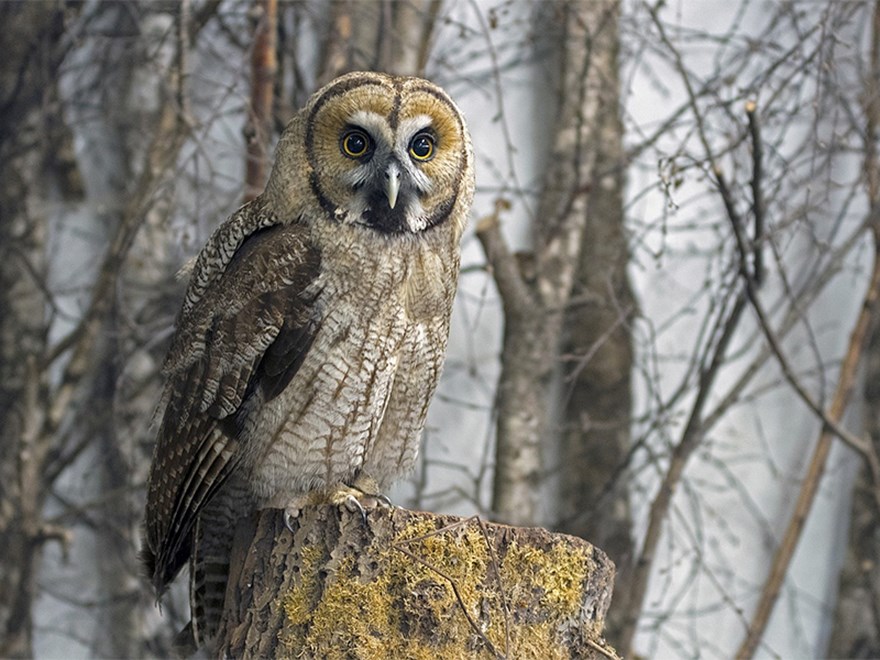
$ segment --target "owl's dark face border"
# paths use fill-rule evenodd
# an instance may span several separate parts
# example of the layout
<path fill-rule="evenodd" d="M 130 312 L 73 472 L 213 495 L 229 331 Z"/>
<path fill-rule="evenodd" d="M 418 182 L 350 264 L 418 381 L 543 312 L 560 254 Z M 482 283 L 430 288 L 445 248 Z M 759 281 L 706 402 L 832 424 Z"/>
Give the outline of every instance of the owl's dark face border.
<path fill-rule="evenodd" d="M 447 95 L 430 82 L 415 78 L 390 77 L 383 74 L 364 73 L 345 76 L 321 90 L 307 107 L 305 145 L 312 191 L 329 217 L 367 227 L 385 234 L 417 233 L 443 223 L 451 214 L 460 190 L 466 159 L 467 141 L 463 119 Z M 354 127 L 366 133 L 374 143 L 363 158 L 353 158 L 340 148 L 342 137 Z M 420 160 L 409 151 L 412 138 L 427 130 L 434 140 L 434 152 L 428 160 Z M 389 183 L 393 175 L 399 181 L 391 194 Z"/>

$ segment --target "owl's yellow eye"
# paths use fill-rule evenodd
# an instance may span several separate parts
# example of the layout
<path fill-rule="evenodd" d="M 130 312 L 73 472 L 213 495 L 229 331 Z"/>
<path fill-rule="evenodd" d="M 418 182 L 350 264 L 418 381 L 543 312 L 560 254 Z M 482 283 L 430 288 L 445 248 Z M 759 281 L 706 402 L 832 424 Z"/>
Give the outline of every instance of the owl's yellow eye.
<path fill-rule="evenodd" d="M 344 155 L 353 158 L 358 158 L 363 156 L 368 153 L 371 143 L 369 136 L 365 132 L 358 130 L 351 130 L 343 135 L 341 142 L 341 149 Z"/>
<path fill-rule="evenodd" d="M 434 137 L 428 133 L 420 133 L 415 136 L 410 143 L 409 148 L 409 152 L 412 157 L 419 161 L 426 161 L 431 159 L 434 155 L 435 145 Z"/>

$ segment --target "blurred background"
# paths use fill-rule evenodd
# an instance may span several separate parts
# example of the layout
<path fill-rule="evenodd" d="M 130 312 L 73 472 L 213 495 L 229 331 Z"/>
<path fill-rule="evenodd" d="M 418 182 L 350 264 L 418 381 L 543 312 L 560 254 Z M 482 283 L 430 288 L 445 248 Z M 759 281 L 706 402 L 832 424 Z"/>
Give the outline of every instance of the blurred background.
<path fill-rule="evenodd" d="M 476 146 L 477 196 L 463 244 L 462 272 L 445 372 L 430 413 L 420 468 L 391 495 L 397 505 L 546 528 L 583 537 L 608 553 L 619 569 L 605 636 L 628 658 L 880 657 L 880 341 L 874 312 L 880 285 L 880 2 L 796 0 L 398 0 L 261 0 L 99 1 L 23 0 L 0 3 L 0 422 L 0 657 L 168 657 L 173 637 L 189 618 L 183 579 L 160 610 L 141 575 L 137 552 L 162 362 L 186 284 L 175 276 L 217 226 L 265 181 L 275 139 L 314 89 L 346 70 L 373 69 L 428 77 L 447 88 L 466 114 Z"/>

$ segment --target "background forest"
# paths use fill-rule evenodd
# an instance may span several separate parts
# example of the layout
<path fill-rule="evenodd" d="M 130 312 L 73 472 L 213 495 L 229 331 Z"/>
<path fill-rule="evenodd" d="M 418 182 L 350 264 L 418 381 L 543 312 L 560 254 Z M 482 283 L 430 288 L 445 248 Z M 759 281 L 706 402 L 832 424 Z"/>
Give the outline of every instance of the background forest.
<path fill-rule="evenodd" d="M 189 619 L 182 583 L 159 614 L 136 560 L 161 366 L 186 283 L 175 276 L 223 219 L 263 186 L 275 138 L 315 88 L 348 69 L 373 69 L 426 76 L 444 86 L 463 108 L 474 137 L 478 185 L 443 381 L 432 406 L 419 470 L 391 496 L 398 505 L 549 528 L 583 537 L 606 551 L 619 567 L 606 637 L 628 657 L 880 657 L 880 335 L 876 325 L 880 262 L 880 2 L 786 0 L 373 0 L 262 0 L 98 1 L 0 1 L 0 385 L 0 657 L 167 657 L 174 634 Z"/>

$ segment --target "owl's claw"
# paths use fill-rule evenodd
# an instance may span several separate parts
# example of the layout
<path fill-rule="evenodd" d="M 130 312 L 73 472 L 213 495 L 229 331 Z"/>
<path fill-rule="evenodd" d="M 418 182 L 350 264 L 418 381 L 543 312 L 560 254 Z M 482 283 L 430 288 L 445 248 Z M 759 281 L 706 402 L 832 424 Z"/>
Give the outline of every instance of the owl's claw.
<path fill-rule="evenodd" d="M 360 515 L 363 525 L 367 526 L 367 512 L 379 508 L 394 508 L 388 496 L 378 493 L 378 485 L 372 480 L 367 477 L 357 478 L 352 485 L 340 484 L 334 489 L 312 491 L 301 496 L 281 501 L 276 501 L 268 506 L 283 508 L 283 517 L 284 523 L 288 530 L 295 532 L 298 527 L 296 521 L 302 513 L 305 508 L 330 503 L 339 507 L 343 507 L 351 513 Z"/>
<path fill-rule="evenodd" d="M 362 473 L 355 480 L 352 484 L 352 489 L 358 491 L 361 495 L 358 499 L 363 503 L 368 505 L 370 509 L 379 507 L 384 508 L 393 508 L 393 504 L 387 496 L 380 492 L 380 488 L 378 482 L 370 476 Z"/>
<path fill-rule="evenodd" d="M 363 523 L 366 527 L 367 521 L 367 512 L 380 507 L 391 506 L 388 498 L 380 494 L 375 494 L 365 491 L 357 485 L 351 486 L 343 485 L 330 495 L 330 502 L 338 506 L 346 508 L 350 513 L 359 513 Z"/>
<path fill-rule="evenodd" d="M 357 497 L 349 493 L 342 504 L 352 513 L 359 513 L 361 517 L 362 523 L 366 528 L 367 524 L 367 513 L 365 507 Z"/>
<path fill-rule="evenodd" d="M 368 498 L 363 498 L 363 494 L 357 490 L 347 486 L 343 486 L 330 495 L 330 502 L 340 507 L 343 507 L 350 512 L 359 514 L 365 527 L 367 523 L 367 509 L 376 507 Z"/>
<path fill-rule="evenodd" d="M 295 521 L 300 515 L 302 510 L 299 506 L 293 505 L 289 505 L 284 510 L 283 517 L 285 525 L 290 532 L 295 532 Z"/>

